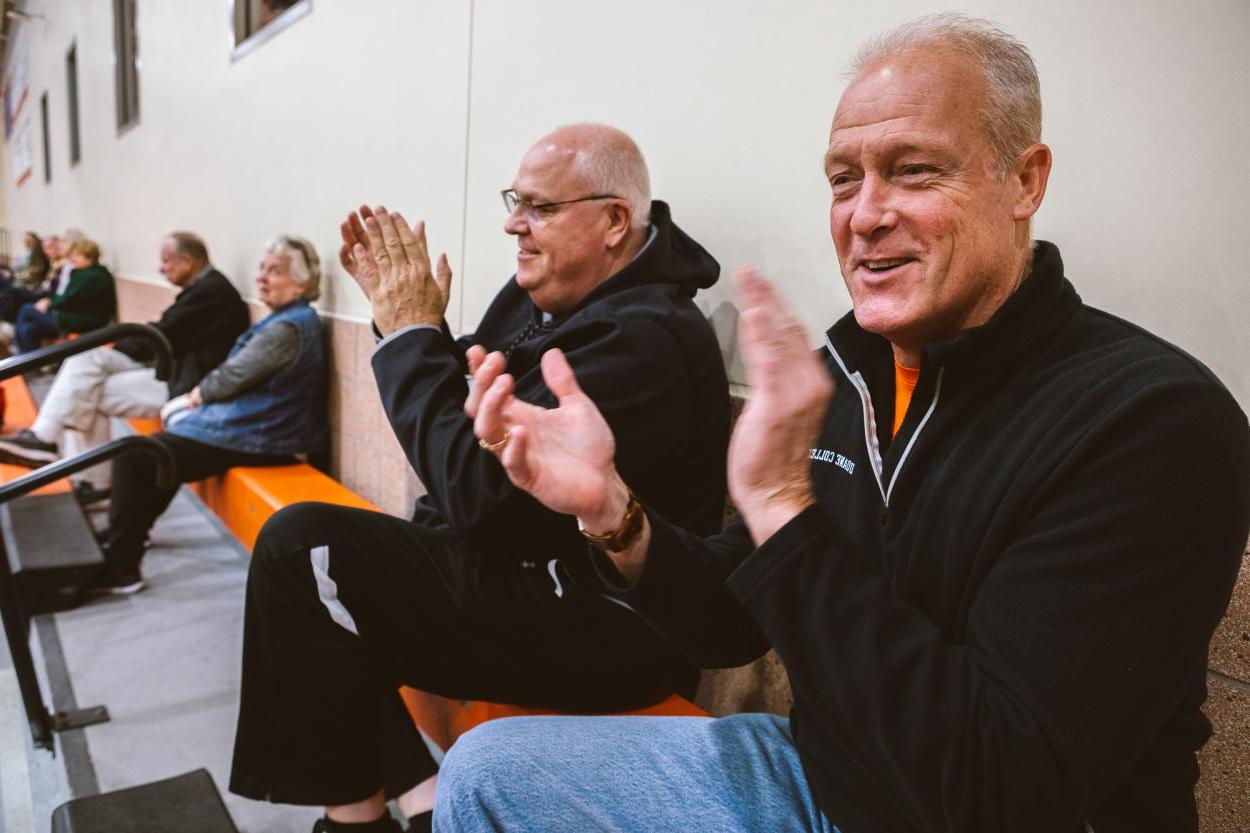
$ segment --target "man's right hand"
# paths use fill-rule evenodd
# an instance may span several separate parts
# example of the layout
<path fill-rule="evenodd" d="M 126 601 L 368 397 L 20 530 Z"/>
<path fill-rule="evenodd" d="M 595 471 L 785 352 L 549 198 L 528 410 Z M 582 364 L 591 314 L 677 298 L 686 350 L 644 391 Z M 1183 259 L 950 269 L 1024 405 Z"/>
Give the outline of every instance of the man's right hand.
<path fill-rule="evenodd" d="M 466 411 L 472 411 L 475 433 L 484 443 L 497 445 L 494 451 L 512 482 L 555 512 L 573 515 L 601 526 L 605 513 L 611 513 L 613 487 L 621 481 L 613 465 L 615 443 L 610 429 L 591 399 L 581 390 L 564 355 L 556 348 L 542 356 L 543 378 L 559 402 L 556 408 L 548 409 L 521 401 L 514 395 L 514 379 L 503 371 L 503 355 L 494 353 L 482 360 L 474 377 L 474 393 L 466 403 Z M 619 517 L 606 522 L 610 529 Z"/>
<path fill-rule="evenodd" d="M 431 267 L 423 221 L 410 228 L 400 214 L 378 206 L 372 209 L 362 205 L 357 212 L 350 215 L 340 226 L 343 243 L 340 249 L 340 262 L 356 281 L 372 305 L 374 322 L 383 337 L 410 324 L 440 325 L 449 302 L 452 273 L 445 254 L 439 256 L 436 266 Z"/>

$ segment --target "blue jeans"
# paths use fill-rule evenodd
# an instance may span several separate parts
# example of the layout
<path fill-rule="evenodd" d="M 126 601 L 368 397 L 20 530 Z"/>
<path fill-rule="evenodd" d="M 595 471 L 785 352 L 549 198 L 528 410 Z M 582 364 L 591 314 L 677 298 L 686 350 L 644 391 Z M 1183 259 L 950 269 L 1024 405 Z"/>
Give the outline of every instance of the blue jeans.
<path fill-rule="evenodd" d="M 26 304 L 20 308 L 15 327 L 17 345 L 20 352 L 24 353 L 40 348 L 45 338 L 57 338 L 60 334 L 56 310 L 41 312 L 32 304 Z"/>
<path fill-rule="evenodd" d="M 604 831 L 619 833 L 787 831 L 837 832 L 814 803 L 785 719 L 771 714 L 744 714 L 720 719 L 681 717 L 520 717 L 487 722 L 460 738 L 448 753 L 440 772 L 434 818 L 435 833 L 546 833 Z"/>

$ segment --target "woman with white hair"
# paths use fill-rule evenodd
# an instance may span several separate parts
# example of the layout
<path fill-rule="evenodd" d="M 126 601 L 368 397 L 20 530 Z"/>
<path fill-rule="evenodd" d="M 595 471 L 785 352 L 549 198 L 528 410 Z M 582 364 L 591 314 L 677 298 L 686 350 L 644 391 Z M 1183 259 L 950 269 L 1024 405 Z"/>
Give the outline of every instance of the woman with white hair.
<path fill-rule="evenodd" d="M 194 390 L 169 402 L 161 413 L 167 428 L 153 436 L 173 452 L 178 483 L 199 480 L 237 466 L 267 466 L 293 463 L 295 455 L 322 452 L 329 443 L 325 408 L 326 357 L 320 321 L 309 303 L 319 296 L 320 264 L 312 244 L 301 238 L 282 236 L 267 243 L 255 282 L 258 298 L 272 311 L 236 340 L 226 360 L 207 374 Z M 89 592 L 132 593 L 144 588 L 139 568 L 149 528 L 171 502 L 178 486 L 162 489 L 155 486 L 155 462 L 149 454 L 133 450 L 114 460 L 108 531 L 104 546 L 105 566 L 84 589 Z"/>

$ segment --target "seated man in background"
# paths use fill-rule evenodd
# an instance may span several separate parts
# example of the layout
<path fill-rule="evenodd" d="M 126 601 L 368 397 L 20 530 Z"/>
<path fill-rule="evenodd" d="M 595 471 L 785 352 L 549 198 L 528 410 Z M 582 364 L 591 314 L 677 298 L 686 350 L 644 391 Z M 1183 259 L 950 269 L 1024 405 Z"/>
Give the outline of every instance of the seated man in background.
<path fill-rule="evenodd" d="M 1250 432 L 1239 405 L 1207 368 L 1160 338 L 1081 303 L 1054 244 L 1032 240 L 1030 223 L 1046 192 L 1052 152 L 1041 142 L 1041 102 L 1036 70 L 1026 47 L 989 23 L 935 14 L 866 45 L 834 115 L 824 164 L 831 191 L 830 228 L 854 311 L 827 331 L 824 356 L 814 355 L 803 327 L 764 278 L 745 268 L 735 282 L 750 395 L 731 442 L 728 481 L 741 518 L 719 537 L 701 538 L 640 507 L 648 501 L 613 464 L 613 433 L 557 352 L 542 359 L 559 407 L 549 410 L 522 402 L 489 361 L 479 370 L 478 437 L 499 447 L 509 476 L 551 509 L 576 515 L 587 532 L 623 538 L 597 553 L 603 586 L 703 664 L 743 663 L 775 647 L 795 693 L 792 717 L 750 713 L 721 719 L 517 718 L 486 723 L 460 739 L 445 760 L 436 813 L 439 833 L 683 830 L 1016 833 L 1195 833 L 1196 753 L 1211 733 L 1203 713 L 1208 642 L 1229 601 L 1250 523 Z"/>
<path fill-rule="evenodd" d="M 479 446 L 464 408 L 472 396 L 464 375 L 488 351 L 500 351 L 490 362 L 514 375 L 523 397 L 550 404 L 538 356 L 554 345 L 566 350 L 581 382 L 596 393 L 620 440 L 618 462 L 656 509 L 683 525 L 709 532 L 719 529 L 724 503 L 724 464 L 731 404 L 721 354 L 710 326 L 691 299 L 720 275 L 717 261 L 675 225 L 664 202 L 652 202 L 646 163 L 634 142 L 619 130 L 600 125 L 572 125 L 541 138 L 525 155 L 511 188 L 503 193 L 506 232 L 517 238 L 516 274 L 503 285 L 473 335 L 454 341 L 444 322 L 451 277 L 445 256 L 432 271 L 422 223 L 411 230 L 400 216 L 364 209 L 344 223 L 341 259 L 369 297 L 380 340 L 372 366 L 390 424 L 427 490 L 410 521 L 365 511 L 318 504 L 290 506 L 269 520 L 257 541 L 249 579 L 240 716 L 230 788 L 259 800 L 327 806 L 319 831 L 392 829 L 383 801 L 394 796 L 415 830 L 428 829 L 436 767 L 395 690 L 401 683 L 446 696 L 582 711 L 617 711 L 647 706 L 675 692 L 691 695 L 698 677 L 692 664 L 632 611 L 584 587 L 586 547 L 574 521 L 544 509 L 510 483 L 488 449 Z"/>
<path fill-rule="evenodd" d="M 68 258 L 69 246 L 76 240 L 84 236 L 76 230 L 69 230 L 65 235 L 55 234 L 48 236 L 44 241 L 45 251 L 49 260 L 49 267 L 44 287 L 50 292 L 55 292 L 63 276 L 67 280 L 72 268 Z M 67 236 L 72 233 L 76 235 L 73 239 Z"/>
<path fill-rule="evenodd" d="M 326 357 L 320 319 L 309 303 L 320 296 L 320 265 L 314 247 L 302 238 L 282 236 L 268 242 L 255 280 L 258 298 L 272 312 L 237 338 L 227 359 L 203 378 L 191 391 L 169 402 L 163 412 L 168 427 L 152 437 L 172 451 L 178 484 L 198 480 L 237 466 L 281 465 L 295 462 L 294 455 L 321 453 L 329 443 L 326 416 Z M 144 588 L 140 569 L 149 529 L 175 496 L 178 487 L 161 488 L 155 485 L 155 461 L 148 452 L 132 449 L 113 460 L 109 524 L 103 548 L 105 566 L 85 588 L 86 592 L 127 594 Z"/>
<path fill-rule="evenodd" d="M 236 338 L 250 325 L 248 308 L 231 282 L 211 265 L 205 243 L 193 233 L 178 231 L 167 236 L 160 245 L 160 273 L 181 292 L 153 325 L 169 340 L 174 359 L 173 372 L 167 383 L 157 380 L 150 364 L 154 357 L 149 341 L 135 337 L 69 357 L 61 367 L 31 427 L 0 441 L 0 459 L 34 467 L 93 447 L 110 439 L 110 417 L 156 417 L 167 400 L 188 392 L 211 370 L 223 362 Z M 79 493 L 87 501 L 104 496 L 100 493 L 108 487 L 107 463 L 82 472 Z"/>
<path fill-rule="evenodd" d="M 52 296 L 23 306 L 19 311 L 15 327 L 18 351 L 24 353 L 39 348 L 45 339 L 55 339 L 65 335 L 87 332 L 107 325 L 116 316 L 116 300 L 114 280 L 110 271 L 99 262 L 100 252 L 98 245 L 93 241 L 83 238 L 71 244 L 68 257 L 72 270 Z"/>

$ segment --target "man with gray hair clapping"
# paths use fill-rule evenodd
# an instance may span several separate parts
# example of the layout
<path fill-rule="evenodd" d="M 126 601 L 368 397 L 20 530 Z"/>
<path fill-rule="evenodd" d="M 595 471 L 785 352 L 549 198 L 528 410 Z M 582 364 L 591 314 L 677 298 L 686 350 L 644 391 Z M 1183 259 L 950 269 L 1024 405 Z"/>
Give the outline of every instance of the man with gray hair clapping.
<path fill-rule="evenodd" d="M 475 384 L 489 387 L 475 415 L 478 436 L 495 446 L 513 483 L 613 544 L 596 548 L 601 584 L 705 666 L 745 663 L 773 646 L 786 666 L 795 696 L 791 719 L 756 713 L 717 719 L 519 718 L 484 724 L 460 739 L 445 761 L 435 809 L 438 831 L 769 831 L 1067 833 L 1193 833 L 1196 754 L 1211 732 L 1202 714 L 1208 642 L 1227 605 L 1250 523 L 1250 430 L 1234 398 L 1202 364 L 1147 332 L 1084 305 L 1065 274 L 1058 248 L 1029 234 L 1052 167 L 1042 138 L 1037 75 L 1025 46 L 987 22 L 942 14 L 911 23 L 865 48 L 834 115 L 823 166 L 831 189 L 830 228 L 854 311 L 828 329 L 820 357 L 775 288 L 751 268 L 737 275 L 743 352 L 752 394 L 731 438 L 728 483 L 741 518 L 721 535 L 703 539 L 660 517 L 613 462 L 613 430 L 557 351 L 543 357 L 544 372 L 559 405 L 549 410 L 517 398 L 512 381 L 484 361 Z"/>

